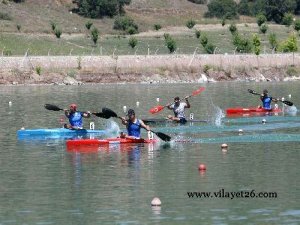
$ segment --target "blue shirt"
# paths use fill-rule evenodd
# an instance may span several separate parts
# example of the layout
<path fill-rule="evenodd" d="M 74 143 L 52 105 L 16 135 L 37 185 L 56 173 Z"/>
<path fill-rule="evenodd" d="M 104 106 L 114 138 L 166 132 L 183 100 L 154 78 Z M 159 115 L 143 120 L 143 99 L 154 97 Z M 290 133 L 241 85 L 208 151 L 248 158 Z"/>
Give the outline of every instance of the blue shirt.
<path fill-rule="evenodd" d="M 141 134 L 140 129 L 141 129 L 140 125 L 140 121 L 137 119 L 136 118 L 136 123 L 131 122 L 130 120 L 128 121 L 127 130 L 129 136 L 133 136 L 139 138 L 140 138 L 140 132 Z"/>
<path fill-rule="evenodd" d="M 70 121 L 71 126 L 78 128 L 82 128 L 83 127 L 83 123 L 82 119 L 83 117 L 83 113 L 81 112 L 74 112 L 76 113 L 71 113 L 68 118 L 69 118 L 69 123 Z"/>
<path fill-rule="evenodd" d="M 266 96 L 262 97 L 261 99 L 263 103 L 263 108 L 269 110 L 273 109 L 272 108 L 271 104 L 272 100 L 272 97 Z"/>

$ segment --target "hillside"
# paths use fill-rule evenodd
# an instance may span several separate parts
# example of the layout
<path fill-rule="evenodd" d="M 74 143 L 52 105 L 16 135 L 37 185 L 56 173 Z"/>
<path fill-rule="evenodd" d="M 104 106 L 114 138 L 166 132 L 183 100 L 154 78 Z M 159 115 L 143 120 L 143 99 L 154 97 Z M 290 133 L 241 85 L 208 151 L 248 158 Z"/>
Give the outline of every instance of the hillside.
<path fill-rule="evenodd" d="M 74 6 L 71 0 L 26 0 L 24 3 L 18 4 L 11 2 L 5 4 L 0 2 L 0 13 L 6 13 L 11 16 L 11 20 L 0 20 L 0 32 L 17 32 L 17 24 L 21 25 L 22 32 L 31 33 L 31 32 L 46 33 L 51 33 L 50 21 L 54 21 L 60 26 L 64 33 L 78 33 L 85 32 L 85 24 L 89 19 L 70 12 Z M 207 8 L 205 5 L 198 5 L 185 0 L 132 0 L 132 3 L 125 9 L 127 14 L 135 19 L 138 24 L 141 31 L 146 31 L 153 28 L 154 23 L 160 24 L 164 27 L 169 26 L 184 26 L 187 20 L 192 18 L 198 22 L 204 24 L 210 22 L 215 23 L 218 21 L 212 19 L 208 20 L 203 18 L 203 15 Z M 92 20 L 95 26 L 100 30 L 102 34 L 107 33 L 117 33 L 113 29 L 112 31 L 113 19 L 108 18 Z"/>

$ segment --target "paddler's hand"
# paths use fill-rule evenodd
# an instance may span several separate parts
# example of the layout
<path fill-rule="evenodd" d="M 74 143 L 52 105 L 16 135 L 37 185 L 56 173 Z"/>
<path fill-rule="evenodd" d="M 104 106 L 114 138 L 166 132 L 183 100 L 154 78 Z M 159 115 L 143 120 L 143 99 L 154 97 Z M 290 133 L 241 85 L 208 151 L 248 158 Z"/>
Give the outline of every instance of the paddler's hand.
<path fill-rule="evenodd" d="M 186 96 L 185 99 L 185 101 L 188 101 L 188 98 L 191 96 Z"/>

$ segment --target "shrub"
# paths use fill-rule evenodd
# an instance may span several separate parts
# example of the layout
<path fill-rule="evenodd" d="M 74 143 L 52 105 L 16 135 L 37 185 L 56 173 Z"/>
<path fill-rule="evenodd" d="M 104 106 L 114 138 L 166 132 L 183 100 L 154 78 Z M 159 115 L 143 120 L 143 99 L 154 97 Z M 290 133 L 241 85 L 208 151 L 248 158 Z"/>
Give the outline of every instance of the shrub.
<path fill-rule="evenodd" d="M 207 0 L 187 0 L 189 1 L 196 4 L 206 4 L 207 2 Z"/>
<path fill-rule="evenodd" d="M 137 42 L 138 42 L 136 38 L 132 37 L 130 38 L 128 43 L 131 48 L 135 48 L 137 44 Z"/>
<path fill-rule="evenodd" d="M 260 50 L 261 43 L 259 38 L 257 34 L 256 33 L 253 37 L 252 41 L 254 48 L 254 50 L 253 48 L 255 54 L 258 55 L 260 54 L 261 48 Z"/>
<path fill-rule="evenodd" d="M 203 71 L 206 75 L 207 73 L 211 68 L 212 70 L 212 66 L 210 65 L 205 64 L 203 68 Z"/>
<path fill-rule="evenodd" d="M 260 26 L 260 31 L 264 34 L 267 32 L 268 28 L 267 23 L 266 25 L 265 23 Z"/>
<path fill-rule="evenodd" d="M 205 13 L 205 16 L 208 17 L 215 17 L 220 18 L 224 17 L 227 19 L 231 19 L 238 18 L 238 9 L 236 1 L 232 0 L 211 0 L 207 6 L 208 8 L 208 12 Z"/>
<path fill-rule="evenodd" d="M 259 13 L 256 17 L 256 21 L 259 27 L 267 21 L 267 19 L 265 15 L 260 13 L 260 15 Z"/>
<path fill-rule="evenodd" d="M 273 50 L 274 49 L 276 52 L 278 47 L 277 37 L 276 39 L 276 34 L 274 33 L 272 33 L 270 34 L 268 40 L 269 38 L 269 42 Z"/>
<path fill-rule="evenodd" d="M 226 18 L 223 18 L 221 22 L 221 25 L 224 26 L 225 26 L 226 22 Z"/>
<path fill-rule="evenodd" d="M 93 24 L 91 21 L 87 21 L 85 25 L 88 30 L 90 30 L 90 29 Z"/>
<path fill-rule="evenodd" d="M 247 53 L 251 52 L 252 46 L 250 40 L 246 38 L 241 37 L 237 32 L 233 37 L 233 43 L 236 48 L 237 51 L 241 53 Z"/>
<path fill-rule="evenodd" d="M 10 16 L 8 13 L 7 13 L 0 12 L 0 20 L 12 20 L 11 14 Z"/>
<path fill-rule="evenodd" d="M 21 29 L 21 25 L 19 24 L 16 25 L 18 31 L 22 30 Z"/>
<path fill-rule="evenodd" d="M 169 50 L 170 53 L 174 53 L 172 52 L 176 51 L 177 48 L 175 40 L 169 35 L 167 36 L 165 36 L 165 41 L 166 45 Z"/>
<path fill-rule="evenodd" d="M 62 33 L 61 29 L 57 28 L 55 28 L 54 32 L 56 37 L 59 38 L 60 38 L 60 37 Z"/>
<path fill-rule="evenodd" d="M 160 24 L 154 24 L 154 29 L 156 30 L 160 30 L 162 28 Z"/>
<path fill-rule="evenodd" d="M 186 22 L 186 26 L 190 29 L 194 27 L 196 23 L 194 20 L 191 19 Z"/>
<path fill-rule="evenodd" d="M 11 56 L 12 55 L 12 51 L 8 49 L 7 49 L 3 51 L 3 55 L 6 56 Z"/>
<path fill-rule="evenodd" d="M 134 21 L 133 19 L 127 16 L 120 16 L 115 19 L 113 29 L 125 31 L 127 31 L 130 29 L 134 28 L 136 31 L 137 34 L 138 30 L 138 26 Z M 133 28 L 129 28 L 131 27 Z"/>
<path fill-rule="evenodd" d="M 195 34 L 196 38 L 199 39 L 201 35 L 201 31 L 197 30 L 196 29 Z"/>
<path fill-rule="evenodd" d="M 285 13 L 282 20 L 282 24 L 288 27 L 290 27 L 292 25 L 293 21 L 293 16 L 294 18 L 293 14 L 289 13 Z"/>
<path fill-rule="evenodd" d="M 99 34 L 99 32 L 97 28 L 93 28 L 91 32 L 92 38 L 93 41 L 96 46 L 98 40 Z"/>
<path fill-rule="evenodd" d="M 231 23 L 229 27 L 229 32 L 230 30 L 231 34 L 233 34 L 237 32 L 237 28 L 236 25 Z"/>
<path fill-rule="evenodd" d="M 53 32 L 54 30 L 55 32 L 56 26 L 57 26 L 55 22 L 51 21 L 50 24 Z"/>
<path fill-rule="evenodd" d="M 135 34 L 139 33 L 138 32 L 135 27 L 129 26 L 131 27 L 128 27 L 126 31 L 127 31 L 127 33 L 131 35 Z"/>
<path fill-rule="evenodd" d="M 205 51 L 209 54 L 213 54 L 216 47 L 217 46 L 215 46 L 211 43 L 207 43 L 205 47 L 204 46 Z"/>
<path fill-rule="evenodd" d="M 208 40 L 207 35 L 206 34 L 202 34 L 200 40 L 201 45 L 205 48 L 206 44 L 207 46 Z"/>
<path fill-rule="evenodd" d="M 300 30 L 300 19 L 296 19 L 294 24 L 294 28 L 297 32 L 298 31 Z"/>
<path fill-rule="evenodd" d="M 165 40 L 169 38 L 171 38 L 170 34 L 166 33 L 164 33 L 164 38 Z"/>
<path fill-rule="evenodd" d="M 42 68 L 39 66 L 38 65 L 35 69 L 37 74 L 40 75 L 41 75 Z"/>

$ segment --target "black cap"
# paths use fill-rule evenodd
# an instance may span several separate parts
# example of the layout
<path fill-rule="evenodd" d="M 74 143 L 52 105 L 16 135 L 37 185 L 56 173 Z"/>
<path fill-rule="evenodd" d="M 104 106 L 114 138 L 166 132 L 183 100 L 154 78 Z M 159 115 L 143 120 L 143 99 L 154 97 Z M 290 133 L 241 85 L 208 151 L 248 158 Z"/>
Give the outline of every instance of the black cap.
<path fill-rule="evenodd" d="M 176 97 L 173 99 L 179 101 L 181 99 L 178 97 Z"/>
<path fill-rule="evenodd" d="M 264 94 L 268 94 L 268 90 L 266 89 L 264 89 L 263 92 Z"/>
<path fill-rule="evenodd" d="M 133 109 L 129 109 L 127 113 L 127 116 L 135 115 L 135 111 Z"/>

